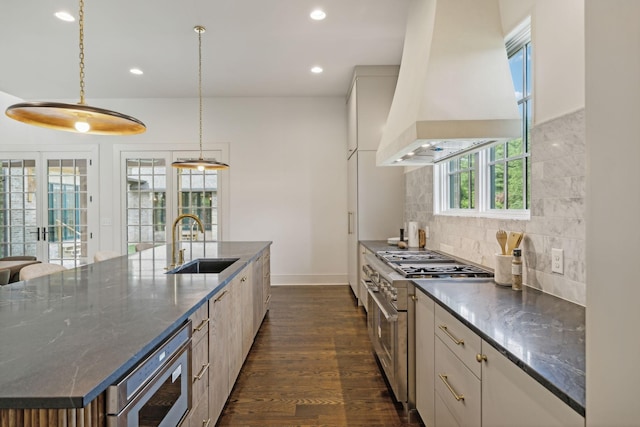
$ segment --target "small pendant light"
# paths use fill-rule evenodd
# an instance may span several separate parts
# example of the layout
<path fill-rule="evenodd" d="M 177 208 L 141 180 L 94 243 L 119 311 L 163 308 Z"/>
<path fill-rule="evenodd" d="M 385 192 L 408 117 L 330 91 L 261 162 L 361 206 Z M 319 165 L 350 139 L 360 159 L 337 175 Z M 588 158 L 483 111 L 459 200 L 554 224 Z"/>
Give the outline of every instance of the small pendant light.
<path fill-rule="evenodd" d="M 8 117 L 28 124 L 58 130 L 91 134 L 120 135 L 140 134 L 146 130 L 144 123 L 132 117 L 116 112 L 100 108 L 85 105 L 84 62 L 84 1 L 80 0 L 79 4 L 80 92 L 80 101 L 76 104 L 71 104 L 55 102 L 27 102 L 15 104 L 8 107 L 5 113 Z"/>
<path fill-rule="evenodd" d="M 202 127 L 202 43 L 202 34 L 207 30 L 202 26 L 194 26 L 194 31 L 198 33 L 198 50 L 199 54 L 198 73 L 199 106 L 199 139 L 200 155 L 198 159 L 191 159 L 179 160 L 172 163 L 172 167 L 187 169 L 195 169 L 200 171 L 209 170 L 219 170 L 228 169 L 229 165 L 219 162 L 214 159 L 210 160 L 203 158 Z"/>

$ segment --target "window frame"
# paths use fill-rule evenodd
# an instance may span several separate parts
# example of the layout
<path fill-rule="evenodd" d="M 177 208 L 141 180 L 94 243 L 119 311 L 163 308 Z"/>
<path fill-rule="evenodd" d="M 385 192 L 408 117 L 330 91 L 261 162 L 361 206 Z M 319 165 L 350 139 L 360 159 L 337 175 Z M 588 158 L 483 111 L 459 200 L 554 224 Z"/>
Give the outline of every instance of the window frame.
<path fill-rule="evenodd" d="M 521 109 L 523 151 L 517 155 L 509 156 L 507 148 L 509 142 L 496 143 L 482 148 L 453 157 L 443 162 L 434 164 L 433 168 L 434 178 L 434 215 L 451 216 L 482 217 L 505 219 L 528 220 L 531 216 L 530 210 L 531 204 L 531 156 L 530 131 L 533 90 L 527 83 L 533 81 L 527 72 L 532 69 L 528 62 L 533 60 L 526 56 L 532 52 L 530 26 L 529 18 L 509 35 L 506 42 L 507 53 L 509 60 L 519 52 L 523 51 L 523 73 L 522 78 L 524 89 L 523 96 L 517 99 L 519 109 Z M 525 209 L 492 208 L 491 189 L 492 181 L 491 166 L 497 164 L 503 164 L 505 172 L 505 205 L 508 199 L 508 189 L 506 179 L 508 162 L 523 161 L 523 199 Z M 453 173 L 460 173 L 450 169 L 451 162 L 456 161 L 461 157 L 475 155 L 475 190 L 476 202 L 474 208 L 451 208 L 451 192 L 449 176 Z M 491 150 L 500 145 L 504 145 L 504 157 L 499 160 L 491 161 Z"/>

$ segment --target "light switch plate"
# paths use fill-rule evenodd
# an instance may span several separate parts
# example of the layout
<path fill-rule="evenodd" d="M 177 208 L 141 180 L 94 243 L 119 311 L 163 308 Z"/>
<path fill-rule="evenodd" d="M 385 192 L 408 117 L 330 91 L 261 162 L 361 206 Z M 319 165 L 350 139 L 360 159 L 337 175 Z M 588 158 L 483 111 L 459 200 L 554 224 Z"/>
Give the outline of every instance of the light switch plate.
<path fill-rule="evenodd" d="M 552 273 L 564 274 L 564 262 L 563 249 L 552 248 Z"/>

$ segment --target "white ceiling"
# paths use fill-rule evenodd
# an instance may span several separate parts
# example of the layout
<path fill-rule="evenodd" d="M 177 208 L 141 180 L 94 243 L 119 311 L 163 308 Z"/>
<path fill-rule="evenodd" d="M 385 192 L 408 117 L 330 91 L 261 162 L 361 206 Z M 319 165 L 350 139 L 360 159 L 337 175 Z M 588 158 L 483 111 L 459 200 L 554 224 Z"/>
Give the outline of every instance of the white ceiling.
<path fill-rule="evenodd" d="M 85 63 L 86 101 L 90 104 L 92 98 L 134 98 L 197 97 L 198 38 L 193 26 L 202 24 L 208 30 L 202 35 L 203 55 L 203 96 L 344 96 L 347 92 L 354 66 L 400 64 L 408 0 L 85 0 Z M 78 22 L 66 23 L 54 17 L 54 11 L 65 10 L 78 17 L 77 0 L 0 0 L 0 91 L 28 100 L 79 99 Z M 316 6 L 326 10 L 327 18 L 319 22 L 310 19 L 309 14 Z M 320 75 L 311 74 L 310 67 L 321 65 L 325 71 Z M 131 75 L 128 70 L 139 66 L 144 72 L 143 76 Z"/>

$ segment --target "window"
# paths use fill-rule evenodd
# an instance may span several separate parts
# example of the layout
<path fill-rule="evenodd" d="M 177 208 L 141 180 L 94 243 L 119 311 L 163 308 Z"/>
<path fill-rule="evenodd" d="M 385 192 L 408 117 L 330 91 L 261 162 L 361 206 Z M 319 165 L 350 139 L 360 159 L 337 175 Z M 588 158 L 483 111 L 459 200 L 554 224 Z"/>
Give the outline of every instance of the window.
<path fill-rule="evenodd" d="M 467 154 L 449 161 L 448 175 L 449 197 L 449 209 L 475 209 L 476 205 L 475 185 L 476 179 L 475 161 L 476 157 L 474 154 Z"/>
<path fill-rule="evenodd" d="M 507 41 L 506 46 L 515 94 L 522 123 L 522 132 L 519 138 L 485 148 L 453 158 L 434 167 L 434 184 L 436 196 L 435 211 L 442 214 L 496 216 L 514 218 L 528 218 L 531 199 L 530 129 L 532 113 L 532 48 L 530 40 L 530 22 L 525 22 Z"/>

